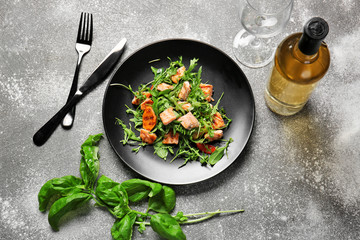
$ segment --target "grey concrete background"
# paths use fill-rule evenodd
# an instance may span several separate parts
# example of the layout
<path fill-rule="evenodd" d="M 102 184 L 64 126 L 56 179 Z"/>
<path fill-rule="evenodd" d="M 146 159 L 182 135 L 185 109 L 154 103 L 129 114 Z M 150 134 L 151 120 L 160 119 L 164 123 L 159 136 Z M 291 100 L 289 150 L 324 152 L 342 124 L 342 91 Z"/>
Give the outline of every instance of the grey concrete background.
<path fill-rule="evenodd" d="M 237 11 L 239 4 L 236 0 L 218 1 L 194 0 L 174 1 L 170 0 L 74 1 L 65 0 L 55 1 L 10 1 L 0 0 L 0 7 L 0 180 L 0 239 L 111 239 L 110 230 L 114 220 L 110 214 L 98 208 L 86 207 L 68 217 L 62 224 L 59 232 L 53 232 L 47 221 L 47 215 L 38 211 L 37 194 L 41 186 L 49 179 L 66 175 L 79 176 L 80 144 L 91 134 L 103 132 L 102 117 L 102 102 L 107 80 L 78 104 L 75 127 L 68 132 L 59 127 L 48 142 L 42 147 L 36 147 L 32 141 L 32 136 L 66 101 L 74 72 L 77 55 L 74 49 L 80 12 L 86 11 L 94 13 L 94 39 L 91 51 L 84 59 L 80 74 L 80 84 L 119 40 L 125 36 L 128 40 L 127 49 L 122 59 L 130 55 L 137 49 L 156 40 L 178 37 L 196 39 L 213 45 L 234 58 L 231 48 L 233 39 L 240 27 Z M 244 152 L 231 167 L 214 178 L 197 184 L 173 187 L 177 194 L 177 205 L 175 210 L 187 213 L 223 209 L 245 208 L 244 214 L 222 215 L 200 224 L 184 226 L 184 231 L 189 239 L 360 239 L 360 110 L 360 70 L 359 66 L 360 44 L 360 8 L 358 0 L 295 0 L 293 14 L 283 34 L 301 31 L 304 23 L 313 16 L 320 16 L 327 20 L 330 26 L 330 32 L 326 40 L 330 48 L 332 62 L 328 73 L 320 83 L 303 111 L 292 117 L 278 117 L 268 110 L 264 102 L 263 93 L 270 66 L 259 69 L 250 69 L 240 65 L 247 76 L 253 90 L 256 102 L 256 123 L 251 139 Z M 117 158 L 106 139 L 100 143 L 101 165 L 100 173 L 120 182 L 138 176 Z M 144 234 L 134 233 L 133 239 L 159 239 L 149 228 Z"/>

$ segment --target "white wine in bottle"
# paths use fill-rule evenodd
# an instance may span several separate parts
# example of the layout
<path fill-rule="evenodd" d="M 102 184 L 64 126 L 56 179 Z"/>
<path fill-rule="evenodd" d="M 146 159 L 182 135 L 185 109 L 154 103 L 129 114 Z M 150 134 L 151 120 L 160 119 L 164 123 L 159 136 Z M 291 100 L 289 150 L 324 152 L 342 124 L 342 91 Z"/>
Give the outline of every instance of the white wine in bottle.
<path fill-rule="evenodd" d="M 322 18 L 316 17 L 311 19 L 305 24 L 303 33 L 296 33 L 289 36 L 283 40 L 276 50 L 273 69 L 265 91 L 265 99 L 268 107 L 274 112 L 278 114 L 287 116 L 295 114 L 301 110 L 308 100 L 312 91 L 316 86 L 317 82 L 326 74 L 330 64 L 330 54 L 327 45 L 323 42 L 329 31 L 328 24 Z"/>

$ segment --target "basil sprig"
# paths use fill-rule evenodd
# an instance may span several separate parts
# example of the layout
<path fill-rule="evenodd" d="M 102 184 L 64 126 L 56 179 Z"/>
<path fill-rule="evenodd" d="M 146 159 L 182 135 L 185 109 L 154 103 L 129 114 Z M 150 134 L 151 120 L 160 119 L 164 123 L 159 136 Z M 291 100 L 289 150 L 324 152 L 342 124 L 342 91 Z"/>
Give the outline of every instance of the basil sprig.
<path fill-rule="evenodd" d="M 106 208 L 116 219 L 111 229 L 112 239 L 119 240 L 130 240 L 133 234 L 134 226 L 138 226 L 137 230 L 142 234 L 148 225 L 163 238 L 174 240 L 184 240 L 186 237 L 180 225 L 194 223 L 202 221 L 212 217 L 220 213 L 232 213 L 241 212 L 245 210 L 237 210 L 208 212 L 191 214 L 184 215 L 182 211 L 173 216 L 169 214 L 174 210 L 176 202 L 176 196 L 174 190 L 170 187 L 146 180 L 138 179 L 132 179 L 119 183 L 103 175 L 99 179 L 99 149 L 98 144 L 103 134 L 96 135 L 90 135 L 88 139 L 82 144 L 81 149 L 80 172 L 81 178 L 76 177 L 71 175 L 52 179 L 46 182 L 39 191 L 38 198 L 40 211 L 46 211 L 49 205 L 50 207 L 48 217 L 49 223 L 55 232 L 59 230 L 59 221 L 65 214 L 78 208 L 92 199 L 96 205 Z M 148 201 L 148 206 L 146 211 L 142 212 L 132 209 L 129 204 L 140 202 L 141 201 Z"/>

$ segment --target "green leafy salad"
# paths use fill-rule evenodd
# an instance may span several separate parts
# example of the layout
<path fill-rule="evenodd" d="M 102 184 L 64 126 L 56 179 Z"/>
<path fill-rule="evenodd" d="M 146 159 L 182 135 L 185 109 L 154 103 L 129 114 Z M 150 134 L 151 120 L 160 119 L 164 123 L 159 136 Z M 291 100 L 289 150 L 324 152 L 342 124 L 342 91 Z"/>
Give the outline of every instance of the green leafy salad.
<path fill-rule="evenodd" d="M 153 145 L 155 154 L 166 161 L 169 154 L 172 154 L 172 160 L 180 157 L 184 159 L 183 167 L 188 161 L 200 161 L 201 164 L 215 165 L 225 154 L 232 139 L 227 140 L 223 139 L 223 131 L 228 128 L 231 120 L 226 114 L 224 109 L 219 107 L 220 101 L 224 92 L 216 102 L 213 98 L 213 85 L 207 83 L 203 83 L 201 78 L 202 70 L 202 66 L 195 71 L 197 65 L 198 59 L 191 59 L 187 70 L 182 61 L 182 57 L 175 61 L 173 61 L 169 58 L 170 63 L 168 69 L 151 67 L 154 76 L 153 80 L 146 84 L 141 84 L 136 91 L 130 85 L 126 86 L 122 84 L 113 84 L 110 86 L 121 86 L 132 92 L 134 96 L 132 100 L 132 107 L 125 105 L 127 109 L 126 113 L 133 115 L 128 126 L 120 119 L 116 119 L 116 123 L 124 129 L 124 135 L 123 144 L 138 145 L 131 150 L 138 152 L 140 148 L 149 145 Z M 218 146 L 211 145 L 215 142 L 226 142 Z M 141 133 L 136 135 L 133 129 Z"/>

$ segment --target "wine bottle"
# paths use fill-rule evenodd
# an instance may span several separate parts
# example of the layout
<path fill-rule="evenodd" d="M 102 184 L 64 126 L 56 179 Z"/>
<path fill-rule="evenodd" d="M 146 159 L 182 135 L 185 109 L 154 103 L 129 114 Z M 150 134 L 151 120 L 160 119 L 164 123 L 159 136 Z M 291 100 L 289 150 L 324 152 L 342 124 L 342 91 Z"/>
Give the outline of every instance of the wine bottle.
<path fill-rule="evenodd" d="M 267 106 L 274 112 L 283 115 L 287 116 L 295 114 L 301 110 L 308 100 L 311 93 L 320 79 L 326 74 L 330 64 L 330 54 L 326 43 L 323 41 L 329 32 L 329 28 L 327 23 L 323 18 L 316 17 L 309 20 L 305 25 L 302 33 L 296 33 L 289 36 L 283 40 L 277 48 L 274 60 L 274 66 L 265 91 L 265 98 Z"/>

